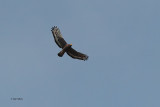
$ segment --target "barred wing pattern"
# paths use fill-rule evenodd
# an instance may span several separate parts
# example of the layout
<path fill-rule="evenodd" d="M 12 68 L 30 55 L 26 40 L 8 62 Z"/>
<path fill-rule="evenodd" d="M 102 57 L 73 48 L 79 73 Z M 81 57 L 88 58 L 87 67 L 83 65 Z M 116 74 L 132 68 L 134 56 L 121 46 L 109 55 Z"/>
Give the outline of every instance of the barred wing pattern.
<path fill-rule="evenodd" d="M 67 50 L 67 54 L 71 57 L 75 59 L 86 60 L 88 59 L 88 56 L 82 53 L 78 52 L 72 48 L 70 48 Z"/>
<path fill-rule="evenodd" d="M 62 36 L 61 32 L 60 32 L 59 28 L 58 28 L 55 26 L 51 28 L 53 29 L 51 30 L 55 41 L 57 45 L 61 48 L 63 48 L 67 43 Z"/>

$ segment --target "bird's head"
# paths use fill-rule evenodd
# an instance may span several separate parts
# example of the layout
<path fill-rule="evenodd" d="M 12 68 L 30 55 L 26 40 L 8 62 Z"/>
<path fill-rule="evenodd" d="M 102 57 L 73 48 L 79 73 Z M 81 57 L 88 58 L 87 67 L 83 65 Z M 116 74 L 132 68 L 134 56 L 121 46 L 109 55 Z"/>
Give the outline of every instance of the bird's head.
<path fill-rule="evenodd" d="M 67 44 L 67 47 L 71 47 L 73 45 L 71 44 Z"/>
<path fill-rule="evenodd" d="M 68 44 L 71 46 L 72 46 L 72 44 Z"/>

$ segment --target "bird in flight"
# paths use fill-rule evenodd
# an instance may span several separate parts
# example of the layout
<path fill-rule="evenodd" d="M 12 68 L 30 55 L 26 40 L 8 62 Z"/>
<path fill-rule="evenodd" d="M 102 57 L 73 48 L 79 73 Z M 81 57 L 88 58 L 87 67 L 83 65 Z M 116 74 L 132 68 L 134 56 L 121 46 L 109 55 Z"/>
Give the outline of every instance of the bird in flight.
<path fill-rule="evenodd" d="M 67 44 L 67 43 L 62 36 L 62 35 L 59 28 L 56 26 L 55 26 L 51 28 L 51 31 L 53 35 L 54 39 L 56 43 L 59 47 L 59 48 L 63 48 L 62 49 L 58 54 L 59 57 L 62 57 L 63 56 L 65 52 L 71 57 L 75 59 L 84 60 L 84 61 L 88 59 L 88 56 L 85 54 L 79 52 L 72 48 L 72 44 Z"/>

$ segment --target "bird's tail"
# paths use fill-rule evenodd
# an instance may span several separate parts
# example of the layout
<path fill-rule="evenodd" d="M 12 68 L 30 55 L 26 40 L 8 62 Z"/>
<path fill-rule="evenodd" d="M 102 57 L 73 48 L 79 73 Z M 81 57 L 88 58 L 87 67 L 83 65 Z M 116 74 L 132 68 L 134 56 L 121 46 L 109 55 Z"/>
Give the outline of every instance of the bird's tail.
<path fill-rule="evenodd" d="M 71 44 L 66 44 L 64 47 L 58 54 L 59 57 L 62 57 L 67 50 L 73 45 Z"/>
<path fill-rule="evenodd" d="M 62 49 L 63 50 L 59 52 L 58 55 L 60 57 L 62 57 L 64 55 L 65 51 Z"/>

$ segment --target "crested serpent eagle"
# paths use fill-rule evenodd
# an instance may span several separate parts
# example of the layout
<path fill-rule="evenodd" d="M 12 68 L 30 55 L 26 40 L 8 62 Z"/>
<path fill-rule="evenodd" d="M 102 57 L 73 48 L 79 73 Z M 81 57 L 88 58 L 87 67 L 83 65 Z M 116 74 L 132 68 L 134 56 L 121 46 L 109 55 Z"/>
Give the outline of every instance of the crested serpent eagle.
<path fill-rule="evenodd" d="M 52 31 L 53 36 L 56 43 L 61 49 L 62 47 L 62 49 L 58 54 L 59 57 L 62 57 L 65 52 L 71 57 L 75 59 L 77 59 L 84 60 L 84 61 L 88 59 L 88 56 L 82 53 L 78 52 L 74 49 L 72 48 L 72 44 L 67 44 L 67 43 L 62 36 L 62 35 L 59 28 L 57 26 L 53 26 L 55 27 L 52 27 L 51 31 Z"/>

